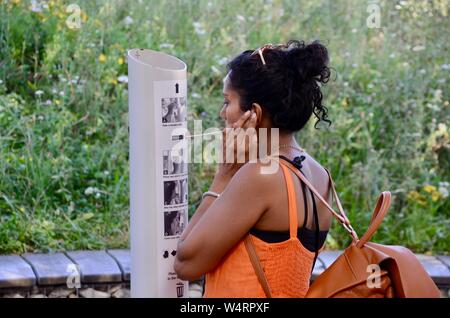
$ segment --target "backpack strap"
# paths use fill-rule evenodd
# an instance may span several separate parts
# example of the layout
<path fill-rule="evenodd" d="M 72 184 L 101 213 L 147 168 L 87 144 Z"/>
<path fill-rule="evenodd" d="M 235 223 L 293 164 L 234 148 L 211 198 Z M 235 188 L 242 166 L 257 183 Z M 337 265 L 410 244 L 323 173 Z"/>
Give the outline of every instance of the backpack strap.
<path fill-rule="evenodd" d="M 357 247 L 361 247 L 369 240 L 370 240 L 373 235 L 376 231 L 380 225 L 383 219 L 387 213 L 391 203 L 391 193 L 388 191 L 383 191 L 379 197 L 370 222 L 368 230 L 366 232 L 356 244 Z"/>
<path fill-rule="evenodd" d="M 254 246 L 252 239 L 250 235 L 247 235 L 244 240 L 245 246 L 247 250 L 249 257 L 256 274 L 261 285 L 264 291 L 267 298 L 272 298 L 272 296 L 268 282 L 261 264 Z"/>
<path fill-rule="evenodd" d="M 301 173 L 289 162 L 283 160 L 278 162 L 284 165 L 293 171 L 305 184 L 316 196 L 327 208 L 339 222 L 347 231 L 351 236 L 354 242 L 356 242 L 359 240 L 357 235 L 351 225 L 349 220 L 344 211 L 341 204 L 335 188 L 334 182 L 329 171 L 325 168 L 328 174 L 330 182 L 330 186 L 332 190 L 332 193 L 338 207 L 339 213 L 336 212 L 321 195 L 304 175 Z M 278 160 L 277 158 L 274 159 Z"/>

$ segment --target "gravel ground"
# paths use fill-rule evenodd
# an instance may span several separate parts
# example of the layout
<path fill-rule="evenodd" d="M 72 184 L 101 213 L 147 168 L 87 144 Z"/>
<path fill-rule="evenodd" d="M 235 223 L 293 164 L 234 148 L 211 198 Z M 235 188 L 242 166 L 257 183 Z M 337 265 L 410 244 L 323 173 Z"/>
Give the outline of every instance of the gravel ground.
<path fill-rule="evenodd" d="M 130 291 L 129 286 L 117 285 L 108 285 L 106 286 L 98 286 L 82 288 L 77 290 L 76 289 L 58 288 L 51 288 L 45 289 L 45 288 L 23 291 L 25 290 L 19 290 L 11 291 L 1 294 L 0 298 L 130 298 Z M 202 298 L 202 285 L 195 283 L 190 283 L 189 294 L 190 298 Z"/>

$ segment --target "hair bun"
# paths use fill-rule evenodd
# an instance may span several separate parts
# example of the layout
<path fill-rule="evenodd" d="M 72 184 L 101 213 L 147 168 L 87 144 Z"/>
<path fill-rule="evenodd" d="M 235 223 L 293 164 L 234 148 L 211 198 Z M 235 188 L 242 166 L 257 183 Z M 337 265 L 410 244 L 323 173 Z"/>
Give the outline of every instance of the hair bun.
<path fill-rule="evenodd" d="M 318 40 L 306 45 L 304 41 L 298 41 L 292 40 L 287 43 L 288 48 L 286 52 L 286 56 L 288 63 L 294 70 L 297 80 L 304 81 L 314 78 L 319 81 L 324 83 L 328 81 L 330 73 L 329 68 L 327 67 L 329 60 L 328 52 L 325 46 L 321 44 Z"/>

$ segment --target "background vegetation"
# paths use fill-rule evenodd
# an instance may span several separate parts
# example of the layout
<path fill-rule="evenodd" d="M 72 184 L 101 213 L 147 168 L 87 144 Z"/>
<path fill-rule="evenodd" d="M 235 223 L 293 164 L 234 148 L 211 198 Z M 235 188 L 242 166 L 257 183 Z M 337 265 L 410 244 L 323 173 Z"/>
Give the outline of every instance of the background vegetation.
<path fill-rule="evenodd" d="M 203 119 L 203 128 L 218 126 L 222 84 L 226 62 L 241 51 L 258 47 L 266 43 L 281 43 L 291 39 L 320 40 L 329 48 L 334 78 L 324 88 L 325 102 L 333 126 L 319 125 L 319 130 L 314 129 L 315 117 L 298 134 L 298 142 L 333 174 L 342 203 L 360 235 L 366 228 L 378 196 L 384 190 L 392 191 L 393 201 L 389 215 L 374 238 L 378 242 L 405 245 L 417 252 L 434 252 L 447 253 L 450 249 L 450 206 L 448 194 L 450 177 L 449 104 L 449 74 L 450 68 L 448 32 L 450 25 L 448 0 L 412 1 L 332 1 L 325 0 L 303 1 L 119 1 L 2 1 L 0 5 L 0 253 L 128 247 L 129 226 L 127 65 L 126 50 L 140 46 L 176 55 L 188 64 L 189 120 Z M 189 184 L 191 215 L 212 180 L 214 166 L 191 164 Z M 335 224 L 328 239 L 328 248 L 344 248 L 349 241 L 346 233 Z M 68 6 L 73 2 L 81 8 L 81 29 L 67 28 Z M 381 28 L 369 28 L 366 23 L 369 3 L 379 5 L 381 17 Z"/>

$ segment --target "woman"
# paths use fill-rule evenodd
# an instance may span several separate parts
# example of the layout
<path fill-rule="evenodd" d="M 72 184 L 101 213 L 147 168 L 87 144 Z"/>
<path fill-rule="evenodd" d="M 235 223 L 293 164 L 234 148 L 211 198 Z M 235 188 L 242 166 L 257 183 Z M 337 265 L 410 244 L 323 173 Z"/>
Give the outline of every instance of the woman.
<path fill-rule="evenodd" d="M 267 278 L 273 297 L 305 297 L 316 253 L 323 247 L 331 222 L 331 214 L 319 200 L 314 200 L 312 194 L 292 171 L 281 169 L 272 174 L 262 174 L 260 168 L 265 164 L 259 159 L 255 162 L 240 163 L 230 162 L 219 165 L 209 191 L 220 193 L 219 197 L 205 196 L 182 235 L 179 242 L 174 267 L 179 278 L 186 280 L 195 280 L 206 274 L 205 297 L 266 297 L 253 269 L 243 241 L 249 232 Z M 327 49 L 317 41 L 307 44 L 297 41 L 290 41 L 285 45 L 275 46 L 267 45 L 256 51 L 245 51 L 233 59 L 228 65 L 228 73 L 224 80 L 223 94 L 225 99 L 220 114 L 227 127 L 248 129 L 256 128 L 259 142 L 259 128 L 267 128 L 269 136 L 273 128 L 279 128 L 279 149 L 271 158 L 279 157 L 289 161 L 302 171 L 306 177 L 330 204 L 329 179 L 325 169 L 297 144 L 293 134 L 303 128 L 313 113 L 321 120 L 327 121 L 327 109 L 322 104 L 320 84 L 324 84 L 329 80 L 328 55 Z M 293 196 L 288 201 L 288 191 Z"/>

